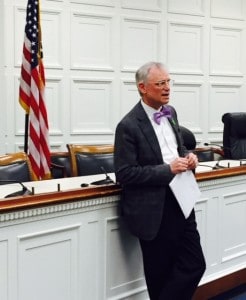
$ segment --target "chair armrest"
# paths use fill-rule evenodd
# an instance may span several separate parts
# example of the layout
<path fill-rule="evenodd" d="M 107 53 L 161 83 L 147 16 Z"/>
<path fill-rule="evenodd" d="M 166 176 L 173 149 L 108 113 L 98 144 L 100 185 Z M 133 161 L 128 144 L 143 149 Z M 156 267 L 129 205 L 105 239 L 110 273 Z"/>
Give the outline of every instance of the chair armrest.
<path fill-rule="evenodd" d="M 224 157 L 224 152 L 222 148 L 212 147 L 198 147 L 192 152 L 197 155 L 198 159 L 198 161 L 202 162 L 203 161 L 209 161 L 218 160 Z M 219 157 L 216 157 L 217 156 Z"/>
<path fill-rule="evenodd" d="M 223 157 L 224 157 L 224 150 L 222 148 L 212 147 L 211 149 L 214 153 L 218 154 Z"/>

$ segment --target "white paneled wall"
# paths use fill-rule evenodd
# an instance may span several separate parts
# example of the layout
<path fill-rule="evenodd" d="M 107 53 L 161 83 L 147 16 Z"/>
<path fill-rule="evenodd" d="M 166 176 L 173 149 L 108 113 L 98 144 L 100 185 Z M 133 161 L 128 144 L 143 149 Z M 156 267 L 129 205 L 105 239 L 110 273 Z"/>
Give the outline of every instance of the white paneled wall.
<path fill-rule="evenodd" d="M 223 113 L 230 111 L 246 111 L 245 69 L 246 37 L 245 33 L 246 21 L 246 0 L 203 0 L 197 1 L 187 0 L 40 0 L 44 57 L 44 62 L 46 73 L 46 99 L 50 130 L 50 145 L 52 150 L 66 150 L 66 143 L 113 143 L 115 127 L 121 118 L 140 99 L 133 79 L 136 69 L 145 62 L 152 60 L 162 61 L 168 65 L 174 82 L 170 103 L 176 107 L 181 124 L 189 128 L 195 133 L 198 143 L 211 142 L 218 143 L 222 141 L 223 124 L 221 120 Z M 0 4 L 0 84 L 1 94 L 0 103 L 1 107 L 0 124 L 0 153 L 22 150 L 24 141 L 24 110 L 19 106 L 18 93 L 27 0 L 2 0 Z"/>

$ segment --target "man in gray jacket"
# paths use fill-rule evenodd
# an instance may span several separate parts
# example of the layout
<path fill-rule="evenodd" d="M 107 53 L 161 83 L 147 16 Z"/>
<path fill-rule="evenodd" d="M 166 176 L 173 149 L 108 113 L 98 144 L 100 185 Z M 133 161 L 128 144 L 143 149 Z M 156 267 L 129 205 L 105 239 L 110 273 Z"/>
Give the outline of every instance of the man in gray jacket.
<path fill-rule="evenodd" d="M 141 99 L 137 104 L 120 122 L 117 127 L 115 137 L 115 169 L 116 179 L 122 186 L 121 204 L 123 216 L 131 232 L 139 238 L 141 248 L 143 256 L 144 271 L 148 290 L 151 300 L 190 300 L 205 270 L 205 261 L 200 243 L 200 237 L 196 226 L 194 208 L 188 218 L 185 217 L 169 185 L 176 174 L 194 169 L 197 165 L 197 158 L 193 153 L 189 153 L 184 146 L 178 123 L 176 111 L 172 106 L 168 105 L 169 100 L 171 79 L 166 68 L 162 63 L 150 62 L 141 67 L 136 73 L 136 82 Z"/>

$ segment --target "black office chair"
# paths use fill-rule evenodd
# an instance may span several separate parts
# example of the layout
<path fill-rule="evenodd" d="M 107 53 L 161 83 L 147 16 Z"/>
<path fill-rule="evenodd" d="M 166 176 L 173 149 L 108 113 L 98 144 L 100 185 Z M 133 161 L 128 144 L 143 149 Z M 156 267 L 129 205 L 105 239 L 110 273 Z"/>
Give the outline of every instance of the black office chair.
<path fill-rule="evenodd" d="M 21 182 L 25 182 L 32 181 L 36 180 L 29 160 L 28 155 L 24 152 L 18 152 L 16 153 L 11 153 L 3 155 L 0 156 L 0 184 L 5 184 L 7 183 L 3 181 L 5 180 L 10 180 Z"/>
<path fill-rule="evenodd" d="M 108 173 L 114 173 L 114 145 L 99 145 L 67 144 L 71 159 L 72 176 L 82 176 L 99 174 Z"/>
<path fill-rule="evenodd" d="M 222 117 L 222 122 L 224 123 L 223 138 L 223 143 L 224 157 L 227 159 L 246 159 L 246 112 L 234 112 L 232 113 L 225 113 Z"/>
<path fill-rule="evenodd" d="M 196 154 L 199 162 L 210 161 L 216 160 L 222 158 L 223 154 L 222 150 L 215 147 L 196 147 L 196 140 L 195 136 L 192 132 L 192 131 L 187 128 L 183 126 L 180 126 L 180 128 L 184 143 L 184 145 L 187 149 L 188 150 L 193 151 L 194 154 Z"/>
<path fill-rule="evenodd" d="M 183 126 L 180 126 L 181 135 L 182 135 L 184 143 L 184 145 L 187 149 L 188 150 L 194 150 L 196 147 L 196 141 L 195 136 L 192 131 L 187 128 Z"/>
<path fill-rule="evenodd" d="M 212 161 L 217 160 L 224 159 L 224 153 L 222 149 L 215 147 L 197 147 L 194 151 L 195 154 L 197 155 L 199 163 L 200 162 Z"/>
<path fill-rule="evenodd" d="M 69 152 L 65 151 L 60 151 L 62 152 L 57 151 L 59 152 L 51 152 L 51 174 L 53 179 L 68 177 L 71 177 L 71 165 Z"/>

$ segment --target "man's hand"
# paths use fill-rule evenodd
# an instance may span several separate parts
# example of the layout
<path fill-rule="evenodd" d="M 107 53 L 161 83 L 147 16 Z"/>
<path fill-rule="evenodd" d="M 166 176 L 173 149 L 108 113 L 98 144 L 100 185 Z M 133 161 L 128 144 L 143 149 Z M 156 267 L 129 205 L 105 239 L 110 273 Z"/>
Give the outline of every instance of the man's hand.
<path fill-rule="evenodd" d="M 198 164 L 198 160 L 197 156 L 193 153 L 189 153 L 186 157 L 188 160 L 188 169 L 191 170 L 195 169 L 196 168 Z"/>
<path fill-rule="evenodd" d="M 177 158 L 173 161 L 170 164 L 171 171 L 173 174 L 177 174 L 181 172 L 183 172 L 187 170 L 188 170 L 188 158 L 179 157 Z"/>
<path fill-rule="evenodd" d="M 175 160 L 170 163 L 171 172 L 174 174 L 179 174 L 177 173 L 183 172 L 188 170 L 192 170 L 196 168 L 198 164 L 198 160 L 196 155 L 192 153 L 189 153 L 185 158 L 181 157 L 176 158 Z"/>

